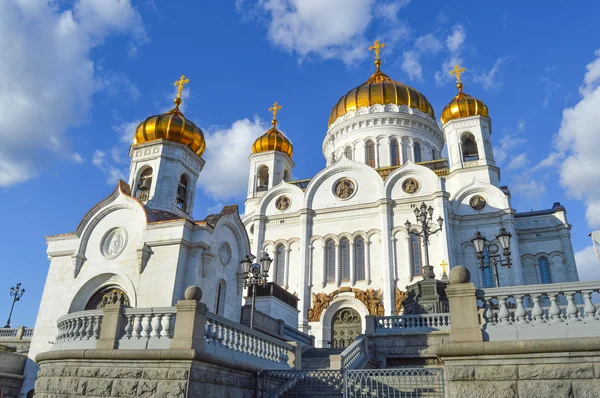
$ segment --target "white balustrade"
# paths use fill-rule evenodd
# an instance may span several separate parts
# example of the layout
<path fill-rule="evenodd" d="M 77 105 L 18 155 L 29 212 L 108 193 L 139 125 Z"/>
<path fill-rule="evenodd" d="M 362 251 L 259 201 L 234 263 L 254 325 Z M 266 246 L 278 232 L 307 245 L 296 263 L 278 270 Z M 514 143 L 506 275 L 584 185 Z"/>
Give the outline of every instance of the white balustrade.
<path fill-rule="evenodd" d="M 11 340 L 16 339 L 18 330 L 17 328 L 0 328 L 0 340 Z"/>
<path fill-rule="evenodd" d="M 355 368 L 361 364 L 363 360 L 368 358 L 368 353 L 367 340 L 362 337 L 358 337 L 356 340 L 341 353 L 341 369 L 351 369 Z"/>
<path fill-rule="evenodd" d="M 206 316 L 205 331 L 205 351 L 217 357 L 241 363 L 247 363 L 259 367 L 271 369 L 289 369 L 288 360 L 288 352 L 293 350 L 293 346 L 270 336 L 209 312 Z"/>
<path fill-rule="evenodd" d="M 600 315 L 596 306 L 592 300 L 592 294 L 600 292 L 600 282 L 582 282 L 513 286 L 497 288 L 477 289 L 477 297 L 479 301 L 482 326 L 485 340 L 493 341 L 508 340 L 526 340 L 550 338 L 583 337 L 600 336 Z"/>
<path fill-rule="evenodd" d="M 118 348 L 131 349 L 168 349 L 170 346 L 170 341 L 173 337 L 174 325 L 176 317 L 176 307 L 162 307 L 160 308 L 123 308 L 123 314 L 126 320 L 119 334 L 121 336 L 118 343 Z"/>
<path fill-rule="evenodd" d="M 82 311 L 68 314 L 59 318 L 57 322 L 58 333 L 52 350 L 61 349 L 90 348 L 95 348 L 96 342 L 99 338 L 102 324 L 103 314 L 103 310 L 92 310 L 88 311 Z M 31 329 L 31 335 L 34 329 Z"/>
<path fill-rule="evenodd" d="M 375 334 L 417 334 L 435 331 L 448 331 L 451 326 L 449 313 L 441 313 L 439 314 L 422 314 L 373 317 Z"/>

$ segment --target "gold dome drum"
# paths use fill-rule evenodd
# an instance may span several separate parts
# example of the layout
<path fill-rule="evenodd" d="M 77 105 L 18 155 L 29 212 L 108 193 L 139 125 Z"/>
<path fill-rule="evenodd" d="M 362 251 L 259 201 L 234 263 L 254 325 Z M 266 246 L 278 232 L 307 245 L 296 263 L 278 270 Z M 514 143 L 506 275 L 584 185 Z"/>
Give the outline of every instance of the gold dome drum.
<path fill-rule="evenodd" d="M 134 144 L 139 144 L 159 139 L 163 139 L 184 144 L 199 156 L 203 154 L 206 148 L 206 144 L 203 133 L 195 124 L 185 118 L 178 108 L 175 109 L 165 114 L 157 115 L 148 117 L 137 127 L 134 139 Z"/>
<path fill-rule="evenodd" d="M 433 108 L 425 96 L 415 89 L 397 81 L 393 80 L 379 70 L 379 62 L 376 61 L 377 71 L 363 84 L 351 90 L 338 101 L 331 112 L 328 124 L 329 127 L 340 117 L 359 108 L 371 106 L 377 104 L 385 105 L 389 104 L 402 105 L 419 110 L 435 119 Z"/>
<path fill-rule="evenodd" d="M 287 154 L 291 159 L 293 152 L 293 147 L 290 141 L 281 133 L 274 127 L 269 130 L 263 135 L 256 139 L 256 140 L 252 146 L 252 152 L 253 154 L 270 151 L 279 151 Z"/>

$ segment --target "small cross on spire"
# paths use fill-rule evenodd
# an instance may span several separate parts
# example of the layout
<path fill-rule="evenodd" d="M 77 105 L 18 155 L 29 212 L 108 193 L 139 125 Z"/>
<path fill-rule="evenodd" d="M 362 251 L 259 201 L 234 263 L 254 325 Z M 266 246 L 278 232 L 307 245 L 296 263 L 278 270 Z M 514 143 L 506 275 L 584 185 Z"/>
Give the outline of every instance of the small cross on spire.
<path fill-rule="evenodd" d="M 274 128 L 277 123 L 277 115 L 278 111 L 283 107 L 276 102 L 274 102 L 273 106 L 268 109 L 268 110 L 272 112 L 273 115 L 272 124 Z"/>
<path fill-rule="evenodd" d="M 185 84 L 189 83 L 189 79 L 188 79 L 183 75 L 181 75 L 180 79 L 173 84 L 177 87 L 178 87 L 178 89 L 176 99 L 181 99 L 181 93 Z"/>
<path fill-rule="evenodd" d="M 440 265 L 442 267 L 443 273 L 444 274 L 446 274 L 446 270 L 448 265 L 445 260 L 443 260 Z"/>
<path fill-rule="evenodd" d="M 461 84 L 461 76 L 466 70 L 466 68 L 462 67 L 460 67 L 457 63 L 454 68 L 448 73 L 455 76 L 457 81 L 457 84 Z"/>
<path fill-rule="evenodd" d="M 379 71 L 381 63 L 380 57 L 380 53 L 383 48 L 385 47 L 385 43 L 378 41 L 380 40 L 375 40 L 373 44 L 368 48 L 369 50 L 374 52 L 375 60 L 375 64 L 378 71 Z"/>

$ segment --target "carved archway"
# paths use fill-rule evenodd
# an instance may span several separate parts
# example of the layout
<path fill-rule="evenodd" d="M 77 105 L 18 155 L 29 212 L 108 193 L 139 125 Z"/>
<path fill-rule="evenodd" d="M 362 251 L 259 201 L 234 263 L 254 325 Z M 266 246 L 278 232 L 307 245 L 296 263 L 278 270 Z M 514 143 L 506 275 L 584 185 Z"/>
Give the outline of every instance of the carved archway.
<path fill-rule="evenodd" d="M 128 296 L 122 289 L 117 286 L 113 285 L 97 290 L 88 301 L 85 307 L 85 310 L 90 310 L 104 308 L 108 304 L 115 304 L 119 303 L 125 306 L 130 306 L 130 301 Z"/>
<path fill-rule="evenodd" d="M 312 293 L 313 298 L 312 307 L 308 310 L 307 317 L 309 322 L 318 322 L 321 318 L 323 311 L 327 309 L 332 300 L 341 293 L 349 292 L 354 293 L 354 297 L 362 302 L 367 308 L 369 312 L 369 315 L 380 316 L 384 316 L 384 309 L 381 289 L 376 290 L 372 289 L 368 289 L 364 291 L 360 289 L 347 287 L 341 287 L 341 288 L 329 294 L 323 293 Z"/>
<path fill-rule="evenodd" d="M 355 340 L 362 332 L 361 318 L 358 312 L 351 308 L 346 307 L 337 311 L 333 318 L 331 332 L 331 344 L 333 348 L 344 348 L 352 344 Z"/>

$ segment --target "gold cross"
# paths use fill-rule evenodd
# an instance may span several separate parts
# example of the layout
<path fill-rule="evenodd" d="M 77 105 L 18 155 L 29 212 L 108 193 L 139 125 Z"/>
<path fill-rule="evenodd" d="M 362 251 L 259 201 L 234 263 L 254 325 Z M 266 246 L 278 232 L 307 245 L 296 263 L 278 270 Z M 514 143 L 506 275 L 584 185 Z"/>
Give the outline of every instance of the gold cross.
<path fill-rule="evenodd" d="M 444 259 L 440 265 L 441 266 L 443 270 L 443 274 L 446 274 L 446 268 L 448 265 L 445 261 Z"/>
<path fill-rule="evenodd" d="M 276 102 L 275 101 L 273 105 L 271 108 L 267 109 L 272 112 L 273 116 L 273 120 L 276 121 L 277 119 L 277 115 L 278 111 L 283 107 Z"/>
<path fill-rule="evenodd" d="M 463 67 L 461 68 L 457 63 L 454 68 L 448 73 L 455 76 L 457 80 L 457 83 L 460 84 L 461 82 L 461 74 L 465 72 L 467 70 Z"/>
<path fill-rule="evenodd" d="M 374 51 L 375 55 L 375 59 L 376 61 L 380 60 L 380 51 L 385 47 L 385 43 L 378 41 L 380 40 L 375 40 L 373 44 L 368 48 L 370 51 Z"/>
<path fill-rule="evenodd" d="M 188 79 L 183 75 L 181 75 L 180 79 L 173 84 L 177 87 L 178 87 L 177 97 L 175 98 L 180 99 L 181 97 L 181 93 L 185 84 L 189 83 L 189 79 Z"/>

